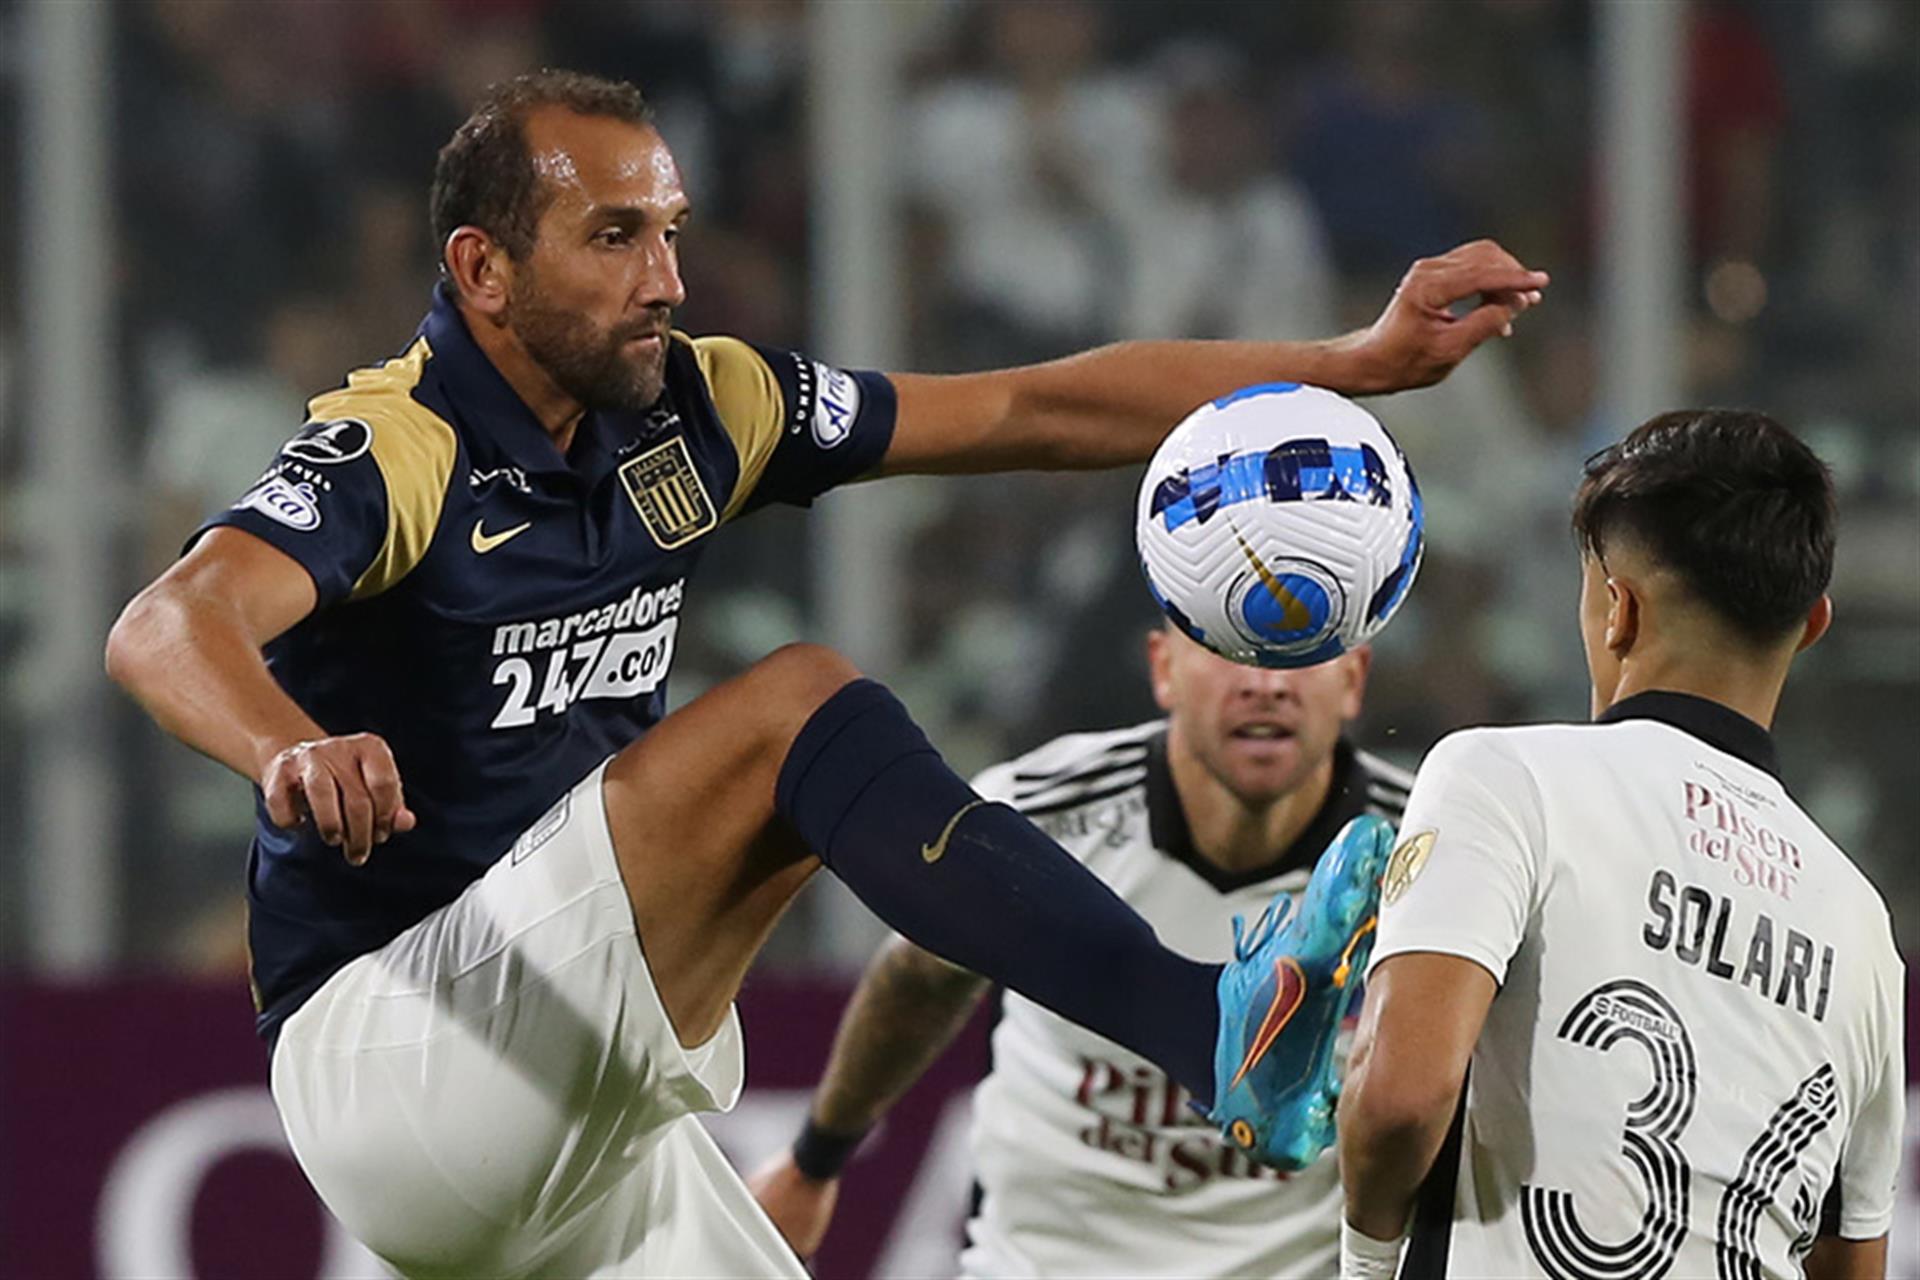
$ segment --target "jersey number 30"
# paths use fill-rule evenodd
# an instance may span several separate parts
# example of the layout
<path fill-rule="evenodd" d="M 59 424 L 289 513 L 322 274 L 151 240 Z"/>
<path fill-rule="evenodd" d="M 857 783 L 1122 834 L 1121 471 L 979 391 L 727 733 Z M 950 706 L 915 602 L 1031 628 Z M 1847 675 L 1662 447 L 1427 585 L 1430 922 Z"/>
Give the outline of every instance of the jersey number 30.
<path fill-rule="evenodd" d="M 1604 1054 L 1623 1041 L 1638 1044 L 1648 1055 L 1653 1069 L 1650 1089 L 1628 1104 L 1622 1150 L 1644 1183 L 1646 1202 L 1639 1229 L 1624 1241 L 1599 1242 L 1582 1226 L 1570 1191 L 1526 1185 L 1523 1189 L 1522 1218 L 1529 1244 L 1543 1268 L 1557 1280 L 1660 1280 L 1671 1270 L 1688 1228 L 1693 1171 L 1679 1142 L 1696 1108 L 1698 1081 L 1692 1040 L 1676 1009 L 1656 989 L 1635 979 L 1619 979 L 1597 987 L 1576 1003 L 1559 1028 L 1558 1037 Z M 1765 1129 L 1746 1152 L 1736 1179 L 1726 1189 L 1718 1212 L 1715 1249 L 1717 1280 L 1757 1280 L 1763 1274 L 1757 1242 L 1760 1219 L 1812 1140 L 1830 1123 L 1839 1106 L 1832 1065 L 1824 1063 L 1775 1111 Z M 1799 1249 L 1812 1244 L 1813 1198 L 1802 1188 L 1794 1207 L 1802 1228 Z"/>

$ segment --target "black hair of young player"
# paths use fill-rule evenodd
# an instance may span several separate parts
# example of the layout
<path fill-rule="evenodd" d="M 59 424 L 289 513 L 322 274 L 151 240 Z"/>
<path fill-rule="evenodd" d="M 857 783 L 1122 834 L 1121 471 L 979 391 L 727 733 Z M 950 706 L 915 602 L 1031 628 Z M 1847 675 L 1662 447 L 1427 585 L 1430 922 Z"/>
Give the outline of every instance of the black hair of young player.
<path fill-rule="evenodd" d="M 1829 469 L 1812 450 L 1776 420 L 1753 411 L 1707 409 L 1666 412 L 1639 426 L 1622 441 L 1589 457 L 1573 506 L 1572 526 L 1583 550 L 1604 563 L 1606 547 L 1623 537 L 1681 577 L 1688 590 L 1742 637 L 1759 646 L 1773 645 L 1799 630 L 1830 582 L 1835 545 L 1836 505 Z"/>
<path fill-rule="evenodd" d="M 517 261 L 532 251 L 538 220 L 545 203 L 526 138 L 525 123 L 529 114 L 538 107 L 559 106 L 584 116 L 610 118 L 637 125 L 651 125 L 653 112 L 636 86 L 583 73 L 545 68 L 494 84 L 438 155 L 430 196 L 430 219 L 436 249 L 443 247 L 453 230 L 469 224 L 487 232 Z"/>

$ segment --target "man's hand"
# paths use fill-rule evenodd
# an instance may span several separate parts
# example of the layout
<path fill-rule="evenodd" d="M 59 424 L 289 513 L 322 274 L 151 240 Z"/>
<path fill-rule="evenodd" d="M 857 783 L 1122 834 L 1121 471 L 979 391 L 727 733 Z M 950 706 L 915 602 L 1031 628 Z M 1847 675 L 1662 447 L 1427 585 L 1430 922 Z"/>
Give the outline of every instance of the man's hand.
<path fill-rule="evenodd" d="M 340 847 L 350 865 L 364 865 L 374 845 L 384 843 L 393 833 L 413 830 L 416 816 L 405 805 L 399 773 L 388 744 L 376 734 L 364 733 L 298 742 L 274 754 L 259 775 L 269 818 L 281 828 L 292 828 L 309 818 L 324 842 Z"/>
<path fill-rule="evenodd" d="M 1350 389 L 1353 394 L 1382 394 L 1430 385 L 1441 381 L 1480 344 L 1495 336 L 1510 336 L 1514 318 L 1541 300 L 1541 292 L 1550 281 L 1547 273 L 1528 269 L 1492 240 L 1481 240 L 1458 247 L 1439 257 L 1417 260 L 1408 271 L 1384 311 L 1371 327 L 1342 339 L 1363 370 L 1360 384 Z M 1475 304 L 1456 316 L 1455 305 L 1470 300 Z"/>
<path fill-rule="evenodd" d="M 748 1180 L 749 1188 L 790 1245 L 802 1259 L 810 1258 L 819 1248 L 837 1203 L 839 1179 L 818 1180 L 807 1177 L 795 1164 L 791 1152 L 785 1150 L 768 1162 Z"/>

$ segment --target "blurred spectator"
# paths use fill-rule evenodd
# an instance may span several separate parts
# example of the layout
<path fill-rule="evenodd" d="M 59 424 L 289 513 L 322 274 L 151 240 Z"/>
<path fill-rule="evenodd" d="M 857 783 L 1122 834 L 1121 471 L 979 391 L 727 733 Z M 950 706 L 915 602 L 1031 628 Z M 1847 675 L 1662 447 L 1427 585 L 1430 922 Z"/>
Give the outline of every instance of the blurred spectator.
<path fill-rule="evenodd" d="M 345 363 L 306 387 L 307 397 L 338 383 L 344 368 L 368 364 L 401 351 L 429 306 L 439 247 L 430 244 L 426 202 L 416 184 L 384 183 L 360 185 L 353 193 L 347 215 L 348 246 L 337 264 L 337 277 L 333 285 L 341 295 Z M 278 368 L 288 367 L 270 359 Z"/>
<path fill-rule="evenodd" d="M 1330 233 L 1336 262 L 1343 271 L 1365 277 L 1397 276 L 1411 260 L 1492 231 L 1490 204 L 1495 186 L 1484 116 L 1472 102 L 1436 87 L 1441 69 L 1430 55 L 1434 25 L 1451 19 L 1455 11 L 1416 0 L 1375 0 L 1343 8 L 1344 38 L 1341 51 L 1325 70 L 1311 76 L 1299 101 L 1292 150 L 1293 170 L 1313 195 Z"/>
<path fill-rule="evenodd" d="M 1587 220 L 1592 200 L 1592 149 L 1579 143 L 1592 135 L 1592 6 L 1572 0 L 1472 0 L 1468 11 L 1455 13 L 1433 33 L 1440 40 L 1424 54 L 1429 66 L 1445 68 L 1448 80 L 1472 94 L 1478 108 L 1473 127 L 1484 131 L 1480 162 L 1492 187 L 1486 205 L 1500 240 L 1523 261 L 1553 262 L 1557 300 L 1590 270 Z"/>
<path fill-rule="evenodd" d="M 905 161 L 913 193 L 945 223 L 948 249 L 947 275 L 961 306 L 946 341 L 967 351 L 969 363 L 985 363 L 1065 350 L 1111 337 L 1126 305 L 1127 240 L 1123 218 L 1147 194 L 1159 171 L 1155 103 L 1139 76 L 1101 62 L 1106 10 L 1085 0 L 994 0 L 982 7 L 988 60 L 981 72 L 934 84 L 913 103 Z"/>
<path fill-rule="evenodd" d="M 340 303 L 329 296 L 292 294 L 275 303 L 264 326 L 264 363 L 219 368 L 185 367 L 161 373 L 148 438 L 144 489 L 148 496 L 149 562 L 143 576 L 152 577 L 178 554 L 183 540 L 204 518 L 244 494 L 266 467 L 280 443 L 300 428 L 307 399 L 342 381 L 344 372 L 358 362 L 354 332 Z"/>
<path fill-rule="evenodd" d="M 142 577 L 151 577 L 179 554 L 186 539 L 207 515 L 239 498 L 265 469 L 279 443 L 300 428 L 307 398 L 335 384 L 357 357 L 355 336 L 342 305 L 331 296 L 290 294 L 274 305 L 264 327 L 263 364 L 220 368 L 183 368 L 164 375 L 155 393 L 142 490 L 147 496 Z M 157 817 L 167 836 L 170 857 L 140 866 L 143 899 L 148 908 L 133 925 L 191 971 L 213 971 L 220 963 L 208 955 L 231 957 L 244 938 L 234 931 L 230 891 L 252 834 L 252 809 L 247 782 L 209 759 L 178 749 L 143 724 L 135 731 L 151 755 L 138 780 L 146 823 Z M 177 919 L 187 919 L 192 942 L 171 937 Z M 211 887 L 216 890 L 212 915 L 202 917 Z"/>
<path fill-rule="evenodd" d="M 1332 268 L 1324 231 L 1302 189 L 1273 171 L 1246 61 L 1237 51 L 1219 43 L 1190 41 L 1169 48 L 1156 59 L 1162 85 L 1167 181 L 1146 186 L 1143 199 L 1129 209 L 1128 304 L 1122 331 L 1126 337 L 1311 338 L 1325 335 L 1332 325 Z"/>
<path fill-rule="evenodd" d="M 1470 720 L 1581 714 L 1585 684 L 1571 627 L 1564 503 L 1581 457 L 1622 425 L 1597 423 L 1586 216 L 1592 202 L 1593 5 L 1581 0 L 1379 0 L 1341 5 L 1112 5 L 1083 0 L 942 0 L 889 15 L 925 38 L 902 117 L 914 366 L 951 369 L 1032 360 L 1119 335 L 1309 336 L 1368 321 L 1409 259 L 1490 234 L 1556 273 L 1549 305 L 1435 391 L 1371 404 L 1402 439 L 1426 487 L 1430 545 L 1419 589 L 1380 644 L 1368 729 L 1411 763 L 1437 734 Z M 246 488 L 314 393 L 402 346 L 423 310 L 438 251 L 426 235 L 425 188 L 435 153 L 487 81 L 549 63 L 637 80 L 680 161 L 697 213 L 685 244 L 686 328 L 805 348 L 823 299 L 809 295 L 808 7 L 799 0 L 275 0 L 139 0 L 114 8 L 118 318 L 130 349 L 129 446 L 144 461 L 127 560 L 163 561 L 208 509 Z M 1920 5 L 1689 0 L 1686 105 L 1695 317 L 1684 334 L 1689 398 L 1763 404 L 1810 431 L 1841 465 L 1841 625 L 1814 660 L 1784 736 L 1815 745 L 1814 796 L 1886 863 L 1919 818 L 1920 759 L 1900 744 L 1920 695 L 1916 506 L 1919 502 L 1920 79 L 1913 74 Z M 909 655 L 889 676 L 959 761 L 996 759 L 1069 726 L 1137 718 L 1137 631 L 1152 620 L 1131 550 L 1133 474 L 900 484 Z M 191 964 L 231 962 L 232 921 L 215 912 L 182 934 L 177 920 L 231 888 L 244 842 L 245 784 L 147 735 L 117 744 L 149 866 L 131 943 Z M 720 537 L 674 673 L 676 702 L 809 625 L 811 519 L 767 511 Z M 0 344 L 0 657 L 16 656 L 39 604 L 18 533 L 47 496 L 22 486 L 18 348 Z M 17 835 L 23 770 L 0 767 L 0 838 Z M 18 182 L 0 184 L 0 228 L 17 228 Z M 0 161 L 16 172 L 19 133 L 0 133 Z M 0 5 L 0 47 L 20 18 Z M 10 663 L 10 692 L 32 681 Z"/>
<path fill-rule="evenodd" d="M 755 342 L 793 347 L 802 346 L 806 335 L 804 313 L 792 270 L 766 242 L 727 228 L 694 225 L 689 229 L 683 259 L 683 278 L 688 291 L 688 303 L 679 322 L 703 333 L 720 333 L 744 336 Z"/>
<path fill-rule="evenodd" d="M 1765 265 L 1775 216 L 1775 174 L 1779 139 L 1785 126 L 1786 104 L 1779 69 L 1758 25 L 1742 7 L 1727 0 L 1697 0 L 1690 10 L 1686 53 L 1690 220 L 1694 258 L 1701 265 L 1727 260 Z"/>
<path fill-rule="evenodd" d="M 128 291 L 137 313 L 156 327 L 135 330 L 143 336 L 188 340 L 203 359 L 230 360 L 258 355 L 249 319 L 263 313 L 272 297 L 314 265 L 308 254 L 333 211 L 324 124 L 302 110 L 301 79 L 274 57 L 278 6 L 254 6 L 235 0 L 148 0 L 129 25 L 124 56 L 129 67 L 116 97 L 122 120 L 117 170 L 123 195 Z"/>
<path fill-rule="evenodd" d="M 1131 523 L 1139 471 L 1030 475 L 1016 480 L 951 479 L 927 493 L 907 555 L 917 567 L 909 607 L 910 687 L 930 696 L 945 722 L 938 727 L 980 744 L 976 764 L 988 763 L 993 745 L 1039 740 L 1067 723 L 1120 725 L 1153 714 L 1142 685 L 1140 636 L 1156 617 L 1141 582 Z"/>
<path fill-rule="evenodd" d="M 366 0 L 352 6 L 334 5 L 336 27 L 351 28 L 352 35 L 338 37 L 345 66 L 341 76 L 349 92 L 330 95 L 341 119 L 341 164 L 349 181 L 418 186 L 419 177 L 463 115 L 466 104 L 448 95 L 443 71 L 444 53 L 456 43 L 450 36 L 452 16 L 446 5 L 405 0 Z"/>
<path fill-rule="evenodd" d="M 1584 452 L 1578 411 L 1570 408 L 1560 431 L 1548 431 L 1530 407 L 1513 350 L 1493 343 L 1436 387 L 1366 402 L 1404 447 L 1421 484 L 1429 540 L 1418 592 L 1408 601 L 1419 643 L 1393 649 L 1416 661 L 1423 687 L 1404 691 L 1436 707 L 1402 709 L 1409 722 L 1432 727 L 1435 709 L 1451 725 L 1541 715 L 1581 716 L 1579 649 L 1570 623 L 1574 556 L 1566 531 L 1567 503 Z M 1397 693 L 1393 684 L 1369 694 L 1369 703 L 1380 714 L 1394 713 Z"/>

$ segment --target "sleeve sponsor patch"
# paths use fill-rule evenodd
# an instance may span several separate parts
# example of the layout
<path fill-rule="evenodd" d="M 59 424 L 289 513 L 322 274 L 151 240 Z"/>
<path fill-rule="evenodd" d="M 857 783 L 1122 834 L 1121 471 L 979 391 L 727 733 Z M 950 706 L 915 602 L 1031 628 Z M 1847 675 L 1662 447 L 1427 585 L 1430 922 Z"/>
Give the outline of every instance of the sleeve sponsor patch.
<path fill-rule="evenodd" d="M 811 412 L 811 432 L 816 443 L 823 449 L 834 448 L 848 440 L 860 409 L 861 393 L 858 382 L 851 374 L 816 361 L 812 361 L 814 397 Z"/>
<path fill-rule="evenodd" d="M 289 528 L 303 532 L 317 529 L 323 521 L 314 490 L 309 484 L 290 482 L 284 475 L 271 475 L 246 493 L 235 505 L 236 509 L 253 510 Z"/>
<path fill-rule="evenodd" d="M 875 472 L 892 437 L 897 401 L 893 387 L 883 374 L 842 369 L 794 351 L 755 347 L 759 367 L 774 381 L 777 394 L 768 399 L 779 408 L 771 429 L 765 454 L 743 451 L 741 482 L 726 504 L 723 520 L 774 502 L 805 506 L 830 489 Z M 699 339 L 703 343 L 734 340 Z"/>

